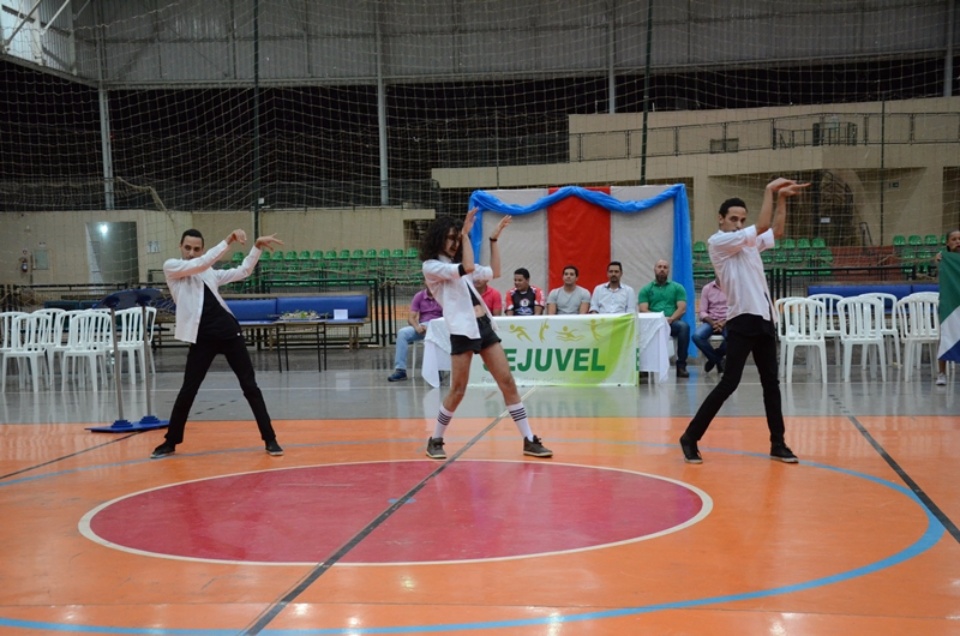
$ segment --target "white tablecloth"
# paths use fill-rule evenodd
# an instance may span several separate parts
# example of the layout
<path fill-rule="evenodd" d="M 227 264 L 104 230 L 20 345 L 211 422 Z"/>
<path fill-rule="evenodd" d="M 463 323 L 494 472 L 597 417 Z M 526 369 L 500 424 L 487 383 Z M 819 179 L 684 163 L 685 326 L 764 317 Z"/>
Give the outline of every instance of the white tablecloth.
<path fill-rule="evenodd" d="M 637 371 L 654 373 L 658 382 L 668 379 L 670 349 L 669 345 L 670 331 L 668 323 L 662 313 L 637 314 Z M 428 322 L 423 348 L 421 375 L 428 384 L 435 387 L 440 385 L 439 371 L 450 369 L 450 341 L 446 322 L 441 319 Z M 515 371 L 514 375 L 518 382 L 523 384 L 523 374 Z M 603 319 L 602 315 L 589 315 L 590 320 Z"/>
<path fill-rule="evenodd" d="M 638 371 L 643 372 L 653 372 L 658 381 L 665 381 L 669 378 L 670 334 L 670 327 L 664 315 L 659 313 L 638 313 L 638 350 Z"/>
<path fill-rule="evenodd" d="M 450 340 L 446 322 L 441 318 L 427 322 L 427 330 L 423 343 L 423 351 L 421 367 L 421 375 L 426 382 L 434 387 L 440 386 L 439 370 L 450 370 Z"/>

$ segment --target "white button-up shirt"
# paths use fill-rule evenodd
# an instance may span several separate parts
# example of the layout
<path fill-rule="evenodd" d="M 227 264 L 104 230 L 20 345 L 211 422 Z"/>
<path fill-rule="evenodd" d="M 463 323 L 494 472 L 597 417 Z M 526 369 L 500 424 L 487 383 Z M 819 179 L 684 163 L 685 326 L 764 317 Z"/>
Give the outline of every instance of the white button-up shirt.
<path fill-rule="evenodd" d="M 598 285 L 594 288 L 591 298 L 590 311 L 602 314 L 635 313 L 638 297 L 632 287 L 623 284 L 617 289 L 611 289 L 608 283 Z"/>
<path fill-rule="evenodd" d="M 446 256 L 442 255 L 437 258 L 424 261 L 422 268 L 426 283 L 434 297 L 443 308 L 443 318 L 446 322 L 450 334 L 461 335 L 473 339 L 480 339 L 479 327 L 473 308 L 471 293 L 480 301 L 479 305 L 490 319 L 494 330 L 496 327 L 486 303 L 482 301 L 480 293 L 476 291 L 473 281 L 490 281 L 493 276 L 493 270 L 488 266 L 476 265 L 474 271 L 463 276 L 460 275 L 460 264 L 454 263 Z"/>
<path fill-rule="evenodd" d="M 760 316 L 768 320 L 774 321 L 772 304 L 760 252 L 773 247 L 775 241 L 773 231 L 769 229 L 758 236 L 756 226 L 749 226 L 741 230 L 730 232 L 719 231 L 708 239 L 709 255 L 715 269 L 720 285 L 727 297 L 728 307 L 727 316 L 728 320 L 742 314 L 751 314 Z"/>
<path fill-rule="evenodd" d="M 203 308 L 204 293 L 203 286 L 207 285 L 220 304 L 229 312 L 229 308 L 218 292 L 218 286 L 245 279 L 251 274 L 259 259 L 262 250 L 254 246 L 238 268 L 219 270 L 211 268 L 229 248 L 227 241 L 222 241 L 199 257 L 190 260 L 178 259 L 169 259 L 164 264 L 163 269 L 167 285 L 176 306 L 175 337 L 179 340 L 194 344 L 196 340 Z"/>

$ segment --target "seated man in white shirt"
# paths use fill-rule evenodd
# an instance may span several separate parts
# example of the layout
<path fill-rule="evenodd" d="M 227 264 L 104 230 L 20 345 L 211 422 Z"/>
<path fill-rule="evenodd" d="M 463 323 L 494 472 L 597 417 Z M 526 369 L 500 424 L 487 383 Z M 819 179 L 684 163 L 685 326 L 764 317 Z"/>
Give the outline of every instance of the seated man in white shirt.
<path fill-rule="evenodd" d="M 621 284 L 622 270 L 622 263 L 613 260 L 607 267 L 608 283 L 599 285 L 594 288 L 588 313 L 612 314 L 619 313 L 632 313 L 636 311 L 637 295 L 630 286 Z"/>

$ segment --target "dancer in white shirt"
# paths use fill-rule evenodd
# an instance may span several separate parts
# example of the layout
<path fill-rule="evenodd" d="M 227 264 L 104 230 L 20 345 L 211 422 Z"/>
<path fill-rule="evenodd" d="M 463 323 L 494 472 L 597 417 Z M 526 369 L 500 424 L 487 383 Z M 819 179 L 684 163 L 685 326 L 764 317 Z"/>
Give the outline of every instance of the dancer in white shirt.
<path fill-rule="evenodd" d="M 159 458 L 174 454 L 177 444 L 182 443 L 188 415 L 197 393 L 214 358 L 222 353 L 239 380 L 244 395 L 252 409 L 267 453 L 274 456 L 282 455 L 262 394 L 256 382 L 254 369 L 237 321 L 218 292 L 219 286 L 245 279 L 253 272 L 263 248 L 271 249 L 283 243 L 273 235 L 258 237 L 249 254 L 238 268 L 220 270 L 212 268 L 233 242 L 246 243 L 246 233 L 239 228 L 204 254 L 204 238 L 197 229 L 188 229 L 181 236 L 180 250 L 182 258 L 166 260 L 163 268 L 168 288 L 177 307 L 175 337 L 190 344 L 182 386 L 173 407 L 164 442 L 153 451 L 151 458 Z"/>
<path fill-rule="evenodd" d="M 471 209 L 462 225 L 452 218 L 442 216 L 433 222 L 423 239 L 420 250 L 424 277 L 433 295 L 443 308 L 443 320 L 446 320 L 451 340 L 451 378 L 450 389 L 441 406 L 433 434 L 428 440 L 425 454 L 434 459 L 445 459 L 444 434 L 465 393 L 473 354 L 479 354 L 500 388 L 508 409 L 523 437 L 523 454 L 537 457 L 551 457 L 553 453 L 542 445 L 541 440 L 532 433 L 527 416 L 489 310 L 474 286 L 474 280 L 488 281 L 500 276 L 500 257 L 497 242 L 500 234 L 511 221 L 511 216 L 505 216 L 490 235 L 491 267 L 476 264 L 469 236 L 478 210 Z"/>
<path fill-rule="evenodd" d="M 773 247 L 775 239 L 782 236 L 785 228 L 787 199 L 810 185 L 780 178 L 766 185 L 761 211 L 755 225 L 744 227 L 747 214 L 746 204 L 740 199 L 729 199 L 722 204 L 719 211 L 719 231 L 708 239 L 708 250 L 721 287 L 727 295 L 726 343 L 727 347 L 725 370 L 721 380 L 706 398 L 680 439 L 680 444 L 686 463 L 701 464 L 702 460 L 697 444 L 726 400 L 738 387 L 747 358 L 752 354 L 760 376 L 771 447 L 770 458 L 788 463 L 797 463 L 798 459 L 785 443 L 785 427 L 782 412 L 778 373 L 777 346 L 774 310 L 767 284 L 760 252 Z"/>

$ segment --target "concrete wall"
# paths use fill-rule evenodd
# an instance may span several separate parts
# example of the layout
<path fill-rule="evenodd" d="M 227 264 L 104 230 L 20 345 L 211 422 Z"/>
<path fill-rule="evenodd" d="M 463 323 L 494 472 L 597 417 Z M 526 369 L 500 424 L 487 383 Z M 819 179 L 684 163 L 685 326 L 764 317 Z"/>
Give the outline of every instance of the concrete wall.
<path fill-rule="evenodd" d="M 160 270 L 166 258 L 179 256 L 178 245 L 183 230 L 194 227 L 202 232 L 208 246 L 226 237 L 233 229 L 242 228 L 248 233 L 249 240 L 246 248 L 236 245 L 233 251 L 248 250 L 254 238 L 252 214 L 248 212 L 197 213 L 130 210 L 126 211 L 0 213 L 0 283 L 35 285 L 90 284 L 91 279 L 86 230 L 86 223 L 131 221 L 137 223 L 138 256 L 141 281 L 147 282 L 150 270 Z M 408 247 L 403 222 L 434 219 L 434 210 L 382 208 L 291 211 L 269 210 L 261 212 L 261 234 L 276 233 L 285 243 L 284 250 L 396 249 Z M 23 251 L 46 250 L 48 270 L 35 269 L 26 274 L 19 272 L 18 261 Z"/>
<path fill-rule="evenodd" d="M 957 182 L 960 165 L 960 98 L 933 98 L 920 100 L 732 110 L 662 112 L 649 114 L 646 177 L 648 183 L 686 183 L 691 204 L 693 240 L 704 240 L 716 230 L 716 211 L 723 200 L 736 195 L 744 199 L 752 211 L 760 207 L 763 186 L 772 176 L 829 170 L 849 185 L 855 196 L 855 223 L 867 222 L 874 244 L 889 244 L 895 234 L 939 233 L 960 225 L 960 186 Z M 434 170 L 432 175 L 442 188 L 481 189 L 641 183 L 642 113 L 575 116 L 570 117 L 570 159 L 569 163 L 531 166 Z M 814 124 L 824 131 L 835 123 L 844 136 L 838 142 L 814 145 Z M 736 152 L 711 152 L 711 142 L 737 139 Z"/>

